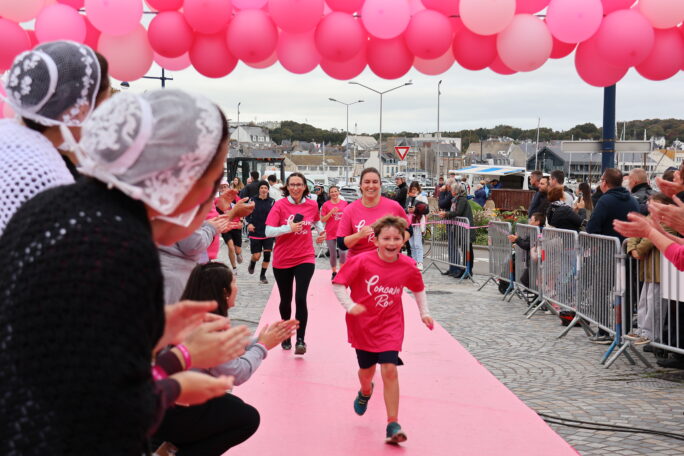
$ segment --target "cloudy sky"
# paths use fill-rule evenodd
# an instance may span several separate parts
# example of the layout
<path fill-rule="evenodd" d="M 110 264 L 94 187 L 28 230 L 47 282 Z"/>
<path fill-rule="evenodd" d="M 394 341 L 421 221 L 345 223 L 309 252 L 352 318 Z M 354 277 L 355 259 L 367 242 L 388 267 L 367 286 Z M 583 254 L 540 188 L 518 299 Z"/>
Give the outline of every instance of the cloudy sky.
<path fill-rule="evenodd" d="M 560 130 L 585 122 L 601 123 L 603 90 L 588 85 L 579 78 L 574 68 L 573 55 L 561 60 L 549 60 L 542 68 L 530 73 L 501 76 L 489 70 L 474 72 L 463 69 L 457 64 L 441 76 L 427 76 L 413 69 L 405 77 L 395 80 L 383 80 L 367 69 L 354 80 L 381 91 L 387 90 L 411 80 L 414 84 L 386 94 L 383 99 L 383 131 L 435 132 L 437 128 L 437 82 L 442 79 L 441 114 L 441 132 L 506 124 L 526 129 L 536 128 L 540 116 L 542 126 Z M 267 69 L 254 69 L 241 63 L 228 77 L 216 80 L 203 77 L 192 69 L 171 73 L 174 79 L 167 86 L 205 94 L 223 107 L 229 118 L 235 120 L 237 116 L 236 103 L 241 102 L 241 121 L 289 120 L 308 123 L 320 128 L 344 130 L 346 121 L 345 106 L 329 101 L 330 97 L 346 102 L 362 99 L 366 101 L 350 107 L 349 121 L 350 131 L 354 133 L 354 123 L 358 124 L 358 132 L 374 133 L 379 131 L 379 95 L 360 87 L 330 78 L 319 68 L 306 75 L 296 75 L 288 72 L 277 63 Z M 617 119 L 621 121 L 634 119 L 684 117 L 684 71 L 664 82 L 647 81 L 632 69 L 617 87 Z M 157 80 L 140 80 L 131 84 L 133 92 L 160 86 Z M 157 76 L 161 74 L 160 67 L 154 66 L 147 75 Z"/>

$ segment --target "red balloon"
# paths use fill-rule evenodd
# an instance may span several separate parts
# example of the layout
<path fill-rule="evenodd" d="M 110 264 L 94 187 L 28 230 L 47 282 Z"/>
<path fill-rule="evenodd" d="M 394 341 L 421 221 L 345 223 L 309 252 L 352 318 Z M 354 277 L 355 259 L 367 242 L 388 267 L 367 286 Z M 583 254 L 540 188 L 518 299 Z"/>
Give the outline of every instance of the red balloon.
<path fill-rule="evenodd" d="M 629 67 L 622 67 L 613 65 L 607 62 L 598 51 L 595 36 L 586 41 L 580 43 L 575 54 L 575 66 L 579 75 L 584 81 L 593 86 L 600 87 L 606 87 L 616 84 L 627 72 Z"/>
<path fill-rule="evenodd" d="M 36 45 L 40 44 L 39 43 L 36 34 L 34 30 L 27 29 L 26 32 L 29 36 L 31 45 L 30 46 L 32 50 Z"/>
<path fill-rule="evenodd" d="M 323 58 L 320 64 L 321 69 L 327 74 L 335 79 L 346 80 L 352 79 L 361 74 L 366 67 L 367 63 L 367 54 L 366 49 L 364 46 L 357 55 L 346 61 L 340 62 L 329 59 Z"/>
<path fill-rule="evenodd" d="M 150 43 L 154 51 L 162 56 L 170 58 L 179 57 L 188 52 L 192 45 L 194 37 L 192 30 L 181 13 L 176 11 L 166 11 L 158 14 L 150 23 L 148 29 L 148 35 Z"/>
<path fill-rule="evenodd" d="M 314 31 L 297 34 L 281 32 L 277 47 L 277 56 L 282 66 L 289 71 L 298 74 L 303 74 L 311 71 L 316 68 L 322 59 L 316 48 L 314 40 Z"/>
<path fill-rule="evenodd" d="M 459 6 L 460 0 L 422 0 L 423 5 L 428 9 L 435 10 L 440 12 L 448 16 L 454 16 L 459 14 Z"/>
<path fill-rule="evenodd" d="M 667 79 L 675 75 L 681 69 L 684 64 L 684 41 L 677 28 L 671 28 L 669 29 L 656 29 L 654 46 L 651 52 L 645 61 L 635 67 L 639 74 L 648 79 L 658 81 Z"/>
<path fill-rule="evenodd" d="M 411 69 L 414 58 L 401 36 L 388 40 L 384 40 L 375 38 L 371 38 L 368 43 L 367 50 L 367 54 L 368 64 L 370 68 L 376 75 L 385 79 L 395 79 L 404 75 Z"/>
<path fill-rule="evenodd" d="M 349 14 L 338 12 L 334 12 L 325 16 L 318 26 L 315 33 L 315 41 L 316 47 L 321 56 L 325 59 L 341 62 L 349 60 L 356 56 L 364 46 L 367 36 L 359 21 Z"/>
<path fill-rule="evenodd" d="M 452 49 L 456 60 L 462 67 L 471 70 L 481 70 L 488 67 L 494 60 L 497 56 L 497 35 L 484 36 L 475 34 L 465 27 L 454 38 Z"/>
<path fill-rule="evenodd" d="M 230 0 L 184 0 L 183 7 L 183 12 L 188 23 L 196 32 L 204 34 L 213 34 L 225 29 L 231 19 L 232 13 L 232 5 Z"/>
<path fill-rule="evenodd" d="M 653 46 L 654 38 L 654 29 L 648 21 L 638 10 L 618 10 L 604 17 L 603 22 L 594 36 L 598 50 L 604 58 L 613 65 L 618 67 L 638 65 L 647 58 Z"/>
<path fill-rule="evenodd" d="M 183 0 L 146 0 L 147 3 L 154 9 L 160 12 L 169 11 L 175 11 L 180 9 L 183 5 Z"/>
<path fill-rule="evenodd" d="M 0 47 L 0 72 L 3 72 L 11 67 L 15 57 L 19 54 L 31 48 L 31 42 L 29 36 L 26 31 L 17 24 L 6 19 L 0 18 L 0 42 L 3 43 Z"/>
<path fill-rule="evenodd" d="M 525 13 L 532 14 L 536 13 L 547 7 L 551 0 L 517 0 L 516 9 L 516 14 L 521 14 Z"/>
<path fill-rule="evenodd" d="M 90 21 L 87 16 L 84 16 L 86 27 L 86 36 L 84 42 L 86 45 L 93 49 L 97 49 L 99 39 L 101 32 L 96 28 L 93 25 Z"/>
<path fill-rule="evenodd" d="M 271 56 L 264 60 L 259 62 L 249 63 L 251 62 L 245 62 L 246 64 L 247 65 L 253 68 L 259 69 L 263 69 L 267 68 L 271 66 L 276 62 L 278 61 L 278 59 L 276 51 L 274 51 Z"/>
<path fill-rule="evenodd" d="M 237 59 L 229 52 L 226 42 L 225 33 L 220 32 L 212 35 L 207 35 L 197 34 L 189 53 L 190 59 L 195 69 L 203 75 L 212 78 L 219 78 L 227 75 L 237 66 Z"/>
<path fill-rule="evenodd" d="M 269 11 L 274 22 L 284 31 L 295 33 L 302 33 L 314 29 L 323 17 L 324 4 L 324 0 L 269 0 Z"/>
<path fill-rule="evenodd" d="M 334 11 L 339 11 L 349 13 L 359 12 L 365 0 L 326 0 L 327 5 Z"/>
<path fill-rule="evenodd" d="M 64 4 L 73 8 L 77 10 L 79 10 L 84 7 L 84 0 L 57 0 L 57 3 Z"/>
<path fill-rule="evenodd" d="M 574 51 L 577 46 L 577 43 L 566 43 L 559 40 L 552 35 L 553 45 L 550 57 L 554 59 L 559 59 L 565 57 Z"/>
<path fill-rule="evenodd" d="M 278 38 L 278 31 L 267 13 L 259 9 L 245 9 L 238 12 L 229 25 L 226 37 L 229 51 L 234 55 L 245 62 L 256 63 L 266 60 L 276 49 Z"/>
<path fill-rule="evenodd" d="M 604 15 L 607 15 L 614 11 L 622 9 L 628 9 L 634 4 L 635 0 L 602 0 Z"/>
<path fill-rule="evenodd" d="M 450 48 L 452 41 L 452 26 L 448 19 L 441 13 L 431 10 L 423 10 L 413 16 L 404 34 L 406 44 L 412 53 L 417 57 L 424 59 L 435 59 L 443 55 Z"/>
<path fill-rule="evenodd" d="M 490 65 L 489 68 L 496 73 L 503 75 L 509 75 L 514 74 L 517 72 L 511 69 L 505 65 L 498 55 Z"/>

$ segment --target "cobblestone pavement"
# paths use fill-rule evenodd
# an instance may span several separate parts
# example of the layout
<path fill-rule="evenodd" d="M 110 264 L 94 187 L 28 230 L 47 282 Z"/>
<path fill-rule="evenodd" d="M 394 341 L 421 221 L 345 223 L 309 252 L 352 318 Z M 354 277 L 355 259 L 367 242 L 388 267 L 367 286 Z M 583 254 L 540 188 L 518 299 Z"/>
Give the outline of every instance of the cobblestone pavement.
<path fill-rule="evenodd" d="M 444 277 L 433 267 L 424 273 L 431 311 L 436 320 L 504 384 L 530 407 L 541 413 L 586 421 L 615 424 L 680 433 L 684 433 L 684 380 L 681 371 L 668 371 L 677 381 L 664 380 L 665 369 L 648 369 L 642 365 L 631 366 L 623 356 L 608 370 L 598 362 L 607 346 L 591 344 L 581 329 L 574 329 L 562 340 L 555 339 L 561 330 L 558 319 L 550 315 L 539 314 L 526 321 L 522 314 L 525 307 L 516 297 L 511 303 L 503 302 L 495 286 L 489 283 L 480 293 L 474 284 Z M 644 434 L 604 432 L 553 425 L 551 426 L 583 455 L 684 455 L 684 442 L 660 436 Z M 267 275 L 269 285 L 258 284 L 258 274 L 250 275 L 246 271 L 249 255 L 246 250 L 244 263 L 238 267 L 239 294 L 236 308 L 230 311 L 234 324 L 246 324 L 254 330 L 275 282 L 270 268 Z M 317 269 L 328 269 L 327 259 L 317 259 Z M 487 277 L 476 276 L 477 282 L 482 283 Z M 654 364 L 654 357 L 646 354 Z"/>

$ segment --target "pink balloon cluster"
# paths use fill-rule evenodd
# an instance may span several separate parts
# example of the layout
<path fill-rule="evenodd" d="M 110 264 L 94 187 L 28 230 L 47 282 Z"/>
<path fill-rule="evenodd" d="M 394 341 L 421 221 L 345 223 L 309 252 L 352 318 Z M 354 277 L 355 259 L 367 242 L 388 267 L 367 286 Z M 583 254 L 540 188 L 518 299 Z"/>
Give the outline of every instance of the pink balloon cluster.
<path fill-rule="evenodd" d="M 564 58 L 576 50 L 574 59 L 577 72 L 584 81 L 595 86 L 607 86 L 618 82 L 632 66 L 645 78 L 659 80 L 671 77 L 684 68 L 684 36 L 679 25 L 684 21 L 684 0 L 144 0 L 148 7 L 157 12 L 146 30 L 141 24 L 143 2 L 139 0 L 0 0 L 0 72 L 9 67 L 15 55 L 37 43 L 55 39 L 67 39 L 84 42 L 96 48 L 109 59 L 111 76 L 121 80 L 134 80 L 143 76 L 154 61 L 168 69 L 177 71 L 191 65 L 204 76 L 216 78 L 229 74 L 240 60 L 255 68 L 265 68 L 279 61 L 284 68 L 296 74 L 307 73 L 319 66 L 332 78 L 347 79 L 355 77 L 368 66 L 376 75 L 389 79 L 403 77 L 412 67 L 423 73 L 433 75 L 447 71 L 455 62 L 469 70 L 489 69 L 500 74 L 534 71 L 551 58 Z M 35 35 L 24 30 L 17 23 L 35 19 Z M 545 19 L 534 15 L 546 9 Z"/>

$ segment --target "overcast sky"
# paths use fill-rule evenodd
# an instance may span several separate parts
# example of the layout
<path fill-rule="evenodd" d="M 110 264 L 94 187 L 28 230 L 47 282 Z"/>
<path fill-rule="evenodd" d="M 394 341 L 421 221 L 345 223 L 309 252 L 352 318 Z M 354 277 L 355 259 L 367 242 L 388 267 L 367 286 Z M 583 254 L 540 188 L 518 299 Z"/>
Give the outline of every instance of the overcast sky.
<path fill-rule="evenodd" d="M 437 83 L 442 78 L 441 115 L 441 132 L 506 124 L 525 129 L 536 128 L 540 116 L 542 126 L 560 130 L 589 121 L 601 125 L 603 89 L 590 86 L 580 79 L 574 68 L 574 54 L 561 60 L 550 60 L 541 68 L 533 72 L 504 76 L 498 75 L 489 70 L 474 72 L 463 69 L 456 62 L 448 72 L 438 76 L 427 76 L 413 69 L 405 77 L 395 80 L 384 80 L 374 75 L 368 68 L 354 80 L 379 90 L 383 91 L 412 80 L 413 84 L 383 96 L 383 132 L 411 131 L 418 132 L 433 132 L 437 130 Z M 360 87 L 330 78 L 319 68 L 305 75 L 295 75 L 285 70 L 277 63 L 267 69 L 253 69 L 240 62 L 232 73 L 221 79 L 204 78 L 192 69 L 170 73 L 174 79 L 167 86 L 205 94 L 223 107 L 228 117 L 235 121 L 237 116 L 236 103 L 241 102 L 241 121 L 289 120 L 308 123 L 317 127 L 345 129 L 346 115 L 344 106 L 330 101 L 329 96 L 346 102 L 362 99 L 366 102 L 350 106 L 349 123 L 351 133 L 356 122 L 360 133 L 375 133 L 379 131 L 379 95 Z M 684 118 L 684 71 L 667 81 L 655 82 L 644 79 L 632 68 L 617 86 L 617 119 L 621 121 L 651 118 Z M 133 92 L 159 86 L 159 81 L 139 80 L 131 84 Z M 155 65 L 147 75 L 161 75 L 160 68 Z"/>

